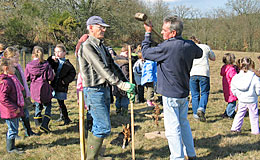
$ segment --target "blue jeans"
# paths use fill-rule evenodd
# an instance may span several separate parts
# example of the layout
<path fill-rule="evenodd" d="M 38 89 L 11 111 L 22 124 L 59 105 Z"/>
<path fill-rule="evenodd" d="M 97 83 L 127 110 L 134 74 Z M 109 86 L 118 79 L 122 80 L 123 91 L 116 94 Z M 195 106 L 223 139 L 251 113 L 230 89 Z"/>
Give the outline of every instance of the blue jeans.
<path fill-rule="evenodd" d="M 51 117 L 51 109 L 52 107 L 51 102 L 42 104 L 37 102 L 35 102 L 35 117 L 42 117 L 41 113 L 43 109 L 44 106 L 45 110 L 45 115 L 46 115 Z"/>
<path fill-rule="evenodd" d="M 11 119 L 7 119 L 5 120 L 8 127 L 8 130 L 6 136 L 7 139 L 16 139 L 14 138 L 18 135 L 19 123 L 19 118 L 15 118 Z"/>
<path fill-rule="evenodd" d="M 84 87 L 83 90 L 84 96 L 86 97 L 86 101 L 87 105 L 89 108 L 88 112 L 90 113 L 92 118 L 93 118 L 93 124 L 91 132 L 92 132 L 94 136 L 101 138 L 107 137 L 110 133 L 111 131 L 110 112 L 110 88 L 108 87 L 103 87 L 100 86 L 96 87 Z"/>
<path fill-rule="evenodd" d="M 191 157 L 196 156 L 192 134 L 189 122 L 187 118 L 188 110 L 188 102 L 187 98 L 172 98 L 163 96 L 164 119 L 165 130 L 165 134 L 168 140 L 168 142 L 171 154 L 170 157 L 171 160 L 184 160 L 184 157 L 183 144 L 186 148 L 186 152 L 189 157 Z"/>
<path fill-rule="evenodd" d="M 190 77 L 190 88 L 192 99 L 192 107 L 193 113 L 196 117 L 197 113 L 198 109 L 199 110 L 205 113 L 207 104 L 208 102 L 209 93 L 210 89 L 210 81 L 209 77 L 203 76 L 197 76 L 195 75 Z"/>
<path fill-rule="evenodd" d="M 116 96 L 116 100 L 115 105 L 117 109 L 122 109 L 120 108 L 128 109 L 129 101 L 128 97 L 124 97 Z"/>
<path fill-rule="evenodd" d="M 236 103 L 236 101 L 232 101 L 234 102 L 229 102 L 226 108 L 226 114 L 230 117 L 235 113 Z"/>

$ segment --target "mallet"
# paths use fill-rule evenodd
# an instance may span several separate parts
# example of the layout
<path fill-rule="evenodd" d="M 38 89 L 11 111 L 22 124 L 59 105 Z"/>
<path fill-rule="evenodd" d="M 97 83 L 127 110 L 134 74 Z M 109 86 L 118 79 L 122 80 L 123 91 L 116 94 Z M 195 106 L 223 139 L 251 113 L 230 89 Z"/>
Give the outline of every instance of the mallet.
<path fill-rule="evenodd" d="M 148 25 L 147 21 L 146 23 L 147 18 L 148 18 L 146 14 L 142 13 L 137 13 L 136 12 L 135 17 L 136 20 L 144 22 L 144 24 Z M 159 40 L 163 40 L 160 34 L 157 32 L 152 28 L 152 31 L 161 39 Z"/>

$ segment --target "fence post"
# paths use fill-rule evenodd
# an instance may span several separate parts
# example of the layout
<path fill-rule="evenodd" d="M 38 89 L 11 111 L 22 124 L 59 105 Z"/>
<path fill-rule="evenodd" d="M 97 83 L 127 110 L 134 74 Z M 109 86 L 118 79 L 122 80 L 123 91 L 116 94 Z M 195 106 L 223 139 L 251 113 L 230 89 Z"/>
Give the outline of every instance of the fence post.
<path fill-rule="evenodd" d="M 52 48 L 49 44 L 48 49 L 48 56 L 49 58 L 52 54 Z"/>
<path fill-rule="evenodd" d="M 25 70 L 26 66 L 26 53 L 24 49 L 22 53 L 23 53 L 23 67 Z"/>

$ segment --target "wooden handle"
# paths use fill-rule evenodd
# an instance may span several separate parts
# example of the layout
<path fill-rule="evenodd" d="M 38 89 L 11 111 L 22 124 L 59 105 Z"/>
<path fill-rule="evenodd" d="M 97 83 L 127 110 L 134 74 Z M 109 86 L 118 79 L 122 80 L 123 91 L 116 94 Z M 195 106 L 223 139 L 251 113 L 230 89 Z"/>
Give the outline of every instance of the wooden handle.
<path fill-rule="evenodd" d="M 83 91 L 80 91 L 79 94 L 79 122 L 80 138 L 80 142 L 81 156 L 81 160 L 85 160 L 86 159 L 85 152 L 85 131 L 84 116 L 84 98 Z"/>
<path fill-rule="evenodd" d="M 134 112 L 133 107 L 134 109 L 133 103 L 134 102 L 130 101 L 131 109 L 131 132 L 132 138 L 131 136 L 132 140 L 132 159 L 135 160 L 135 145 L 134 140 L 135 142 L 134 133 Z M 131 51 L 131 47 L 129 44 L 128 48 L 128 52 L 129 64 L 129 71 L 130 83 L 133 83 L 132 68 L 132 62 Z"/>

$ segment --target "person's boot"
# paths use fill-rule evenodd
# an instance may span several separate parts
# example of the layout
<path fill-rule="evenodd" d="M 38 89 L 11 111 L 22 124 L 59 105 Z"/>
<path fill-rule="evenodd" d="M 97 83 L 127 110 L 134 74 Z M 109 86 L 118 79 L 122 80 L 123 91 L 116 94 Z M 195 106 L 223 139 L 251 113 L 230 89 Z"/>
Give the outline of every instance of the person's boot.
<path fill-rule="evenodd" d="M 42 117 L 34 117 L 34 119 L 36 127 L 40 126 L 42 122 Z"/>
<path fill-rule="evenodd" d="M 68 114 L 66 106 L 64 105 L 65 106 L 61 107 L 62 114 L 64 118 L 64 125 L 67 125 L 72 122 L 68 116 Z"/>
<path fill-rule="evenodd" d="M 98 158 L 98 154 L 103 142 L 104 138 L 100 138 L 93 135 L 92 132 L 88 132 L 87 145 L 87 153 L 86 158 L 87 156 L 86 160 L 96 160 Z"/>
<path fill-rule="evenodd" d="M 6 148 L 8 153 L 14 153 L 21 154 L 25 152 L 23 151 L 18 150 L 15 146 L 15 139 L 7 139 L 6 137 Z"/>
<path fill-rule="evenodd" d="M 44 115 L 43 121 L 40 127 L 40 129 L 46 133 L 50 133 L 51 132 L 48 126 L 50 121 L 51 117 L 47 115 Z"/>
<path fill-rule="evenodd" d="M 56 122 L 59 122 L 64 120 L 64 116 L 63 115 L 61 105 L 59 109 L 60 111 L 60 115 L 59 119 L 56 120 Z"/>
<path fill-rule="evenodd" d="M 128 109 L 126 108 L 122 108 L 121 115 L 124 116 L 128 116 Z"/>
<path fill-rule="evenodd" d="M 121 108 L 116 108 L 116 113 L 117 115 L 121 114 Z"/>
<path fill-rule="evenodd" d="M 22 118 L 22 123 L 25 130 L 25 136 L 30 136 L 35 135 L 37 134 L 33 132 L 30 125 L 29 118 L 23 117 Z"/>

